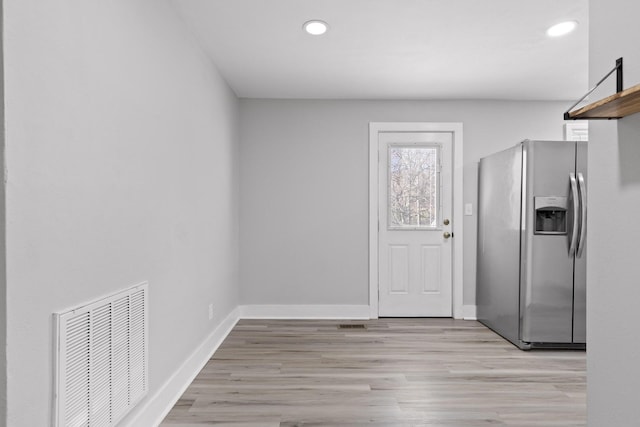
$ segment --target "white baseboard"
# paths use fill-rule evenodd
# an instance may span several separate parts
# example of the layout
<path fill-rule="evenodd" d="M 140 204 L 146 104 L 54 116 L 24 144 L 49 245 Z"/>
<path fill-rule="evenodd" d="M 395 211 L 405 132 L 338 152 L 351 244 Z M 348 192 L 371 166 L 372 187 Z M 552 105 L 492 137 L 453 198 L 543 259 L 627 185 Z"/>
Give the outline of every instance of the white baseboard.
<path fill-rule="evenodd" d="M 466 320 L 477 320 L 476 307 L 476 305 L 464 305 L 463 308 L 463 319 Z"/>
<path fill-rule="evenodd" d="M 239 319 L 239 308 L 235 308 L 220 324 L 171 376 L 153 396 L 148 396 L 133 413 L 128 416 L 123 420 L 121 425 L 126 427 L 145 426 L 158 426 L 174 405 L 231 331 Z"/>
<path fill-rule="evenodd" d="M 264 319 L 359 319 L 370 319 L 370 309 L 369 305 L 244 305 L 239 307 L 240 311 L 240 318 L 255 319 L 259 318 Z"/>

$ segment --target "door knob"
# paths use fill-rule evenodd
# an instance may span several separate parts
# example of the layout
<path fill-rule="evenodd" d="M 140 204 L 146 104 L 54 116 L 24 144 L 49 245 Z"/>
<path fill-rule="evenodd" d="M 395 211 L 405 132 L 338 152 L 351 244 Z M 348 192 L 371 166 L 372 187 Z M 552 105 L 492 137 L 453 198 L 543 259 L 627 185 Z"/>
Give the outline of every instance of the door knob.
<path fill-rule="evenodd" d="M 445 226 L 450 224 L 450 223 L 449 219 L 444 219 L 443 223 Z"/>
<path fill-rule="evenodd" d="M 444 238 L 447 239 L 451 237 L 451 233 L 448 232 L 444 232 L 443 235 Z"/>

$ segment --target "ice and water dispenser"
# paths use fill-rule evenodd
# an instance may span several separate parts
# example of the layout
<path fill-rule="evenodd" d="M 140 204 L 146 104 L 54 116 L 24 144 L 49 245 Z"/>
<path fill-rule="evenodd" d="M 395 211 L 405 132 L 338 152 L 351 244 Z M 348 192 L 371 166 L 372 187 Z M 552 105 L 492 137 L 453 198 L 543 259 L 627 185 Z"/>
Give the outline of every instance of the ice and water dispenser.
<path fill-rule="evenodd" d="M 567 197 L 550 196 L 544 197 L 534 197 L 535 221 L 535 225 L 534 234 L 542 234 L 559 235 L 567 233 Z"/>

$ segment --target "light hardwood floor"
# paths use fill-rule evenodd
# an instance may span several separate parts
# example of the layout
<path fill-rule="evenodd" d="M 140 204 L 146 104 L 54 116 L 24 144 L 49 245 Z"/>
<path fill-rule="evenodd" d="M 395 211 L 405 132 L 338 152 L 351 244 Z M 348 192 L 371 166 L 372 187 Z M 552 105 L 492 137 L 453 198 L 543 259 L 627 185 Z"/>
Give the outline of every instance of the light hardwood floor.
<path fill-rule="evenodd" d="M 263 320 L 241 320 L 166 417 L 161 426 L 200 426 L 207 425 L 243 427 L 342 426 L 382 426 L 485 427 L 492 426 L 547 427 L 586 426 L 586 380 L 585 351 L 521 351 L 477 322 L 448 319 L 380 319 L 367 321 Z M 365 323 L 367 330 L 338 330 L 339 323 Z"/>

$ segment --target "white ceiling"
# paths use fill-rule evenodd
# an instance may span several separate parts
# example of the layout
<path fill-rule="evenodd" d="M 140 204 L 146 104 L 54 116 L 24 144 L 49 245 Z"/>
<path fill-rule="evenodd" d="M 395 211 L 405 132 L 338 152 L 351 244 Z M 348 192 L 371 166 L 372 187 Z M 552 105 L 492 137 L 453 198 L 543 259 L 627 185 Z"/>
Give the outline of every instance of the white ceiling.
<path fill-rule="evenodd" d="M 507 99 L 530 100 L 578 100 L 587 90 L 588 50 L 588 0 L 248 0 L 171 0 L 192 29 L 227 81 L 239 97 L 258 98 L 414 99 Z M 548 38 L 545 33 L 547 27 L 565 20 L 577 20 L 580 24 L 575 32 L 562 38 Z M 323 36 L 310 36 L 302 31 L 303 22 L 318 18 L 329 23 L 330 30 Z"/>

